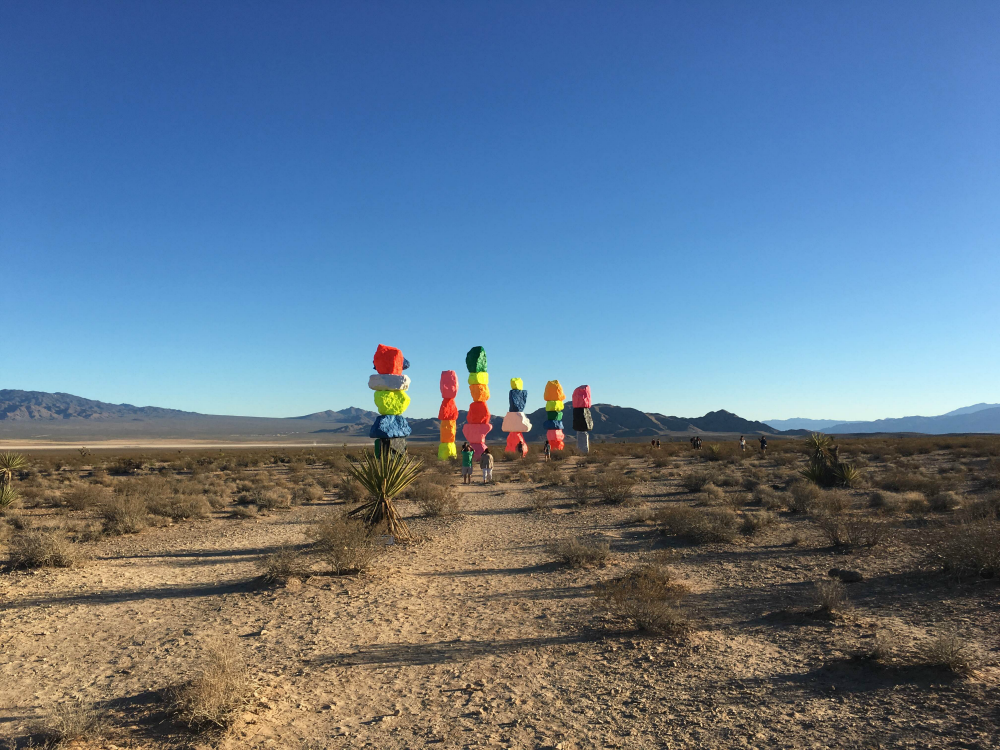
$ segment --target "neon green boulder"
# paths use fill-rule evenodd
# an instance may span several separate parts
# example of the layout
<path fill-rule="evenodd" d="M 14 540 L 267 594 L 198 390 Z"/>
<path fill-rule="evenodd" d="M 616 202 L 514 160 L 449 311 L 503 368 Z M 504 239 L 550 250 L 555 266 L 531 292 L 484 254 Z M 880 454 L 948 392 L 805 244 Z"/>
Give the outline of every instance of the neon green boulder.
<path fill-rule="evenodd" d="M 410 404 L 410 398 L 406 391 L 398 390 L 374 391 L 374 400 L 380 415 L 400 415 L 404 413 Z"/>

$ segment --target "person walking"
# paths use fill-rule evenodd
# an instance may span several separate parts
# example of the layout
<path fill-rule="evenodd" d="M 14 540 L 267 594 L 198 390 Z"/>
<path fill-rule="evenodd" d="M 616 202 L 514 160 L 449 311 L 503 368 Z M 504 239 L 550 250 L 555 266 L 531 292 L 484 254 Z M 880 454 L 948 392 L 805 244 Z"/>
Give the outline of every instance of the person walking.
<path fill-rule="evenodd" d="M 745 452 L 746 448 L 746 441 L 745 437 L 741 435 L 740 438 L 739 442 L 740 446 L 742 452 Z"/>
<path fill-rule="evenodd" d="M 762 455 L 766 454 L 767 442 L 766 437 L 762 435 L 759 440 L 761 453 Z"/>
<path fill-rule="evenodd" d="M 519 458 L 522 459 L 524 458 L 524 452 L 525 444 L 522 442 L 518 442 L 516 449 Z"/>
<path fill-rule="evenodd" d="M 546 461 L 550 460 L 551 454 L 551 448 L 550 444 L 547 439 L 544 444 L 543 451 L 543 460 Z"/>
<path fill-rule="evenodd" d="M 462 447 L 461 451 L 462 465 L 462 474 L 463 484 L 471 484 L 472 480 L 473 468 L 474 452 L 469 443 L 465 442 Z"/>
<path fill-rule="evenodd" d="M 492 474 L 494 463 L 494 459 L 488 447 L 482 454 L 480 460 L 480 468 L 482 469 L 483 477 L 483 483 L 492 482 Z"/>

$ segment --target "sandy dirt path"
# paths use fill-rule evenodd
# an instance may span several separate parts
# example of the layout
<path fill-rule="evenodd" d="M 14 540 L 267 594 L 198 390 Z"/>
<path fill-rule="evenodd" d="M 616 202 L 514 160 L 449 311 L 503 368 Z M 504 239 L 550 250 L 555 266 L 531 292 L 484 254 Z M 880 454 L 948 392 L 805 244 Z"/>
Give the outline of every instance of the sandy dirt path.
<path fill-rule="evenodd" d="M 981 682 L 926 691 L 926 684 L 893 685 L 842 660 L 867 623 L 775 620 L 768 614 L 802 602 L 809 581 L 824 574 L 828 559 L 808 559 L 781 545 L 680 549 L 675 566 L 691 584 L 694 631 L 684 638 L 645 638 L 618 631 L 593 606 L 592 585 L 619 574 L 663 542 L 650 528 L 628 523 L 635 509 L 559 504 L 551 514 L 534 513 L 520 485 L 460 488 L 465 513 L 446 521 L 409 520 L 423 541 L 394 549 L 363 576 L 336 578 L 317 576 L 300 585 L 267 589 L 256 582 L 256 560 L 284 545 L 304 544 L 309 523 L 330 508 L 308 506 L 250 521 L 216 519 L 186 523 L 92 545 L 94 559 L 78 569 L 4 576 L 0 585 L 0 736 L 23 738 L 62 701 L 100 701 L 116 727 L 107 742 L 129 740 L 134 747 L 197 747 L 205 741 L 164 718 L 157 691 L 191 673 L 207 645 L 221 638 L 236 639 L 259 671 L 259 698 L 220 745 L 228 748 L 501 747 L 524 748 L 866 747 L 900 738 L 920 738 L 913 746 L 940 746 L 960 736 L 964 747 L 993 747 L 997 721 L 977 703 L 996 695 L 995 685 Z M 549 549 L 552 542 L 574 536 L 603 539 L 612 546 L 608 568 L 580 571 L 558 566 Z M 899 715 L 933 716 L 920 726 L 900 726 Z M 832 659 L 844 665 L 837 672 L 823 666 Z"/>

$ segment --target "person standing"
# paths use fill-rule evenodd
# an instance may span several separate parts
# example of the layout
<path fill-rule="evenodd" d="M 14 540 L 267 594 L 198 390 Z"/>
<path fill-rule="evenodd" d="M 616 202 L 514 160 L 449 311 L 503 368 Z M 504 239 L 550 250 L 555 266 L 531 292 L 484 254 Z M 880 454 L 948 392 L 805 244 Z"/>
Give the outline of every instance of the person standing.
<path fill-rule="evenodd" d="M 766 454 L 767 444 L 766 437 L 762 435 L 759 440 L 761 453 L 762 455 Z"/>
<path fill-rule="evenodd" d="M 551 448 L 550 444 L 547 439 L 544 444 L 543 451 L 543 456 L 545 461 L 550 460 L 551 454 Z"/>
<path fill-rule="evenodd" d="M 746 441 L 745 437 L 741 435 L 740 438 L 739 442 L 740 446 L 742 452 L 745 452 L 746 448 Z"/>
<path fill-rule="evenodd" d="M 492 473 L 494 464 L 494 460 L 489 448 L 487 448 L 482 454 L 480 460 L 480 468 L 482 469 L 483 477 L 483 483 L 485 484 L 492 481 Z"/>
<path fill-rule="evenodd" d="M 463 484 L 471 484 L 472 478 L 473 468 L 474 452 L 469 443 L 465 442 L 462 447 L 461 453 L 462 463 L 462 474 Z"/>

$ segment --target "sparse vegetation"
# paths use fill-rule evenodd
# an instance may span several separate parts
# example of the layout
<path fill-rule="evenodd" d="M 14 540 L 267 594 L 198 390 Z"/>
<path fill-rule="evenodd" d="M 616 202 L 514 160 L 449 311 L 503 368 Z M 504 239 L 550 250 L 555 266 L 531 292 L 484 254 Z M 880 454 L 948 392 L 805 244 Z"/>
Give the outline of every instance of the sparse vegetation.
<path fill-rule="evenodd" d="M 626 504 L 634 498 L 635 480 L 621 471 L 613 469 L 608 469 L 598 475 L 595 484 L 596 490 L 604 502 L 612 504 Z"/>
<path fill-rule="evenodd" d="M 679 601 L 687 594 L 687 588 L 678 582 L 670 568 L 654 564 L 639 566 L 621 577 L 598 586 L 596 592 L 599 599 L 616 618 L 626 621 L 640 631 L 655 633 L 672 633 L 681 632 L 689 628 L 690 620 L 678 606 Z"/>
<path fill-rule="evenodd" d="M 56 528 L 26 528 L 13 532 L 9 542 L 9 563 L 14 568 L 30 569 L 37 568 L 61 568 L 70 567 L 77 562 L 78 556 L 72 544 L 67 538 L 63 530 Z"/>
<path fill-rule="evenodd" d="M 311 533 L 317 551 L 335 575 L 340 575 L 366 571 L 381 549 L 373 535 L 372 530 L 359 520 L 343 515 L 334 515 L 312 526 Z"/>
<path fill-rule="evenodd" d="M 945 630 L 931 639 L 924 648 L 922 654 L 927 665 L 943 668 L 957 675 L 968 676 L 975 674 L 983 665 L 985 660 L 982 650 L 977 643 L 963 637 L 955 630 Z"/>
<path fill-rule="evenodd" d="M 171 707 L 178 719 L 194 729 L 223 729 L 230 726 L 249 701 L 253 688 L 252 675 L 241 653 L 233 643 L 223 642 L 208 649 L 204 655 L 202 667 L 193 679 L 169 690 Z"/>
<path fill-rule="evenodd" d="M 676 505 L 662 509 L 654 517 L 665 534 L 676 536 L 696 544 L 712 542 L 733 542 L 737 537 L 740 526 L 738 515 L 728 508 L 694 508 L 682 505 Z"/>
<path fill-rule="evenodd" d="M 562 563 L 572 568 L 579 568 L 595 566 L 603 566 L 607 561 L 610 551 L 609 545 L 605 542 L 584 541 L 578 538 L 573 538 L 558 543 L 554 549 L 554 553 Z"/>

